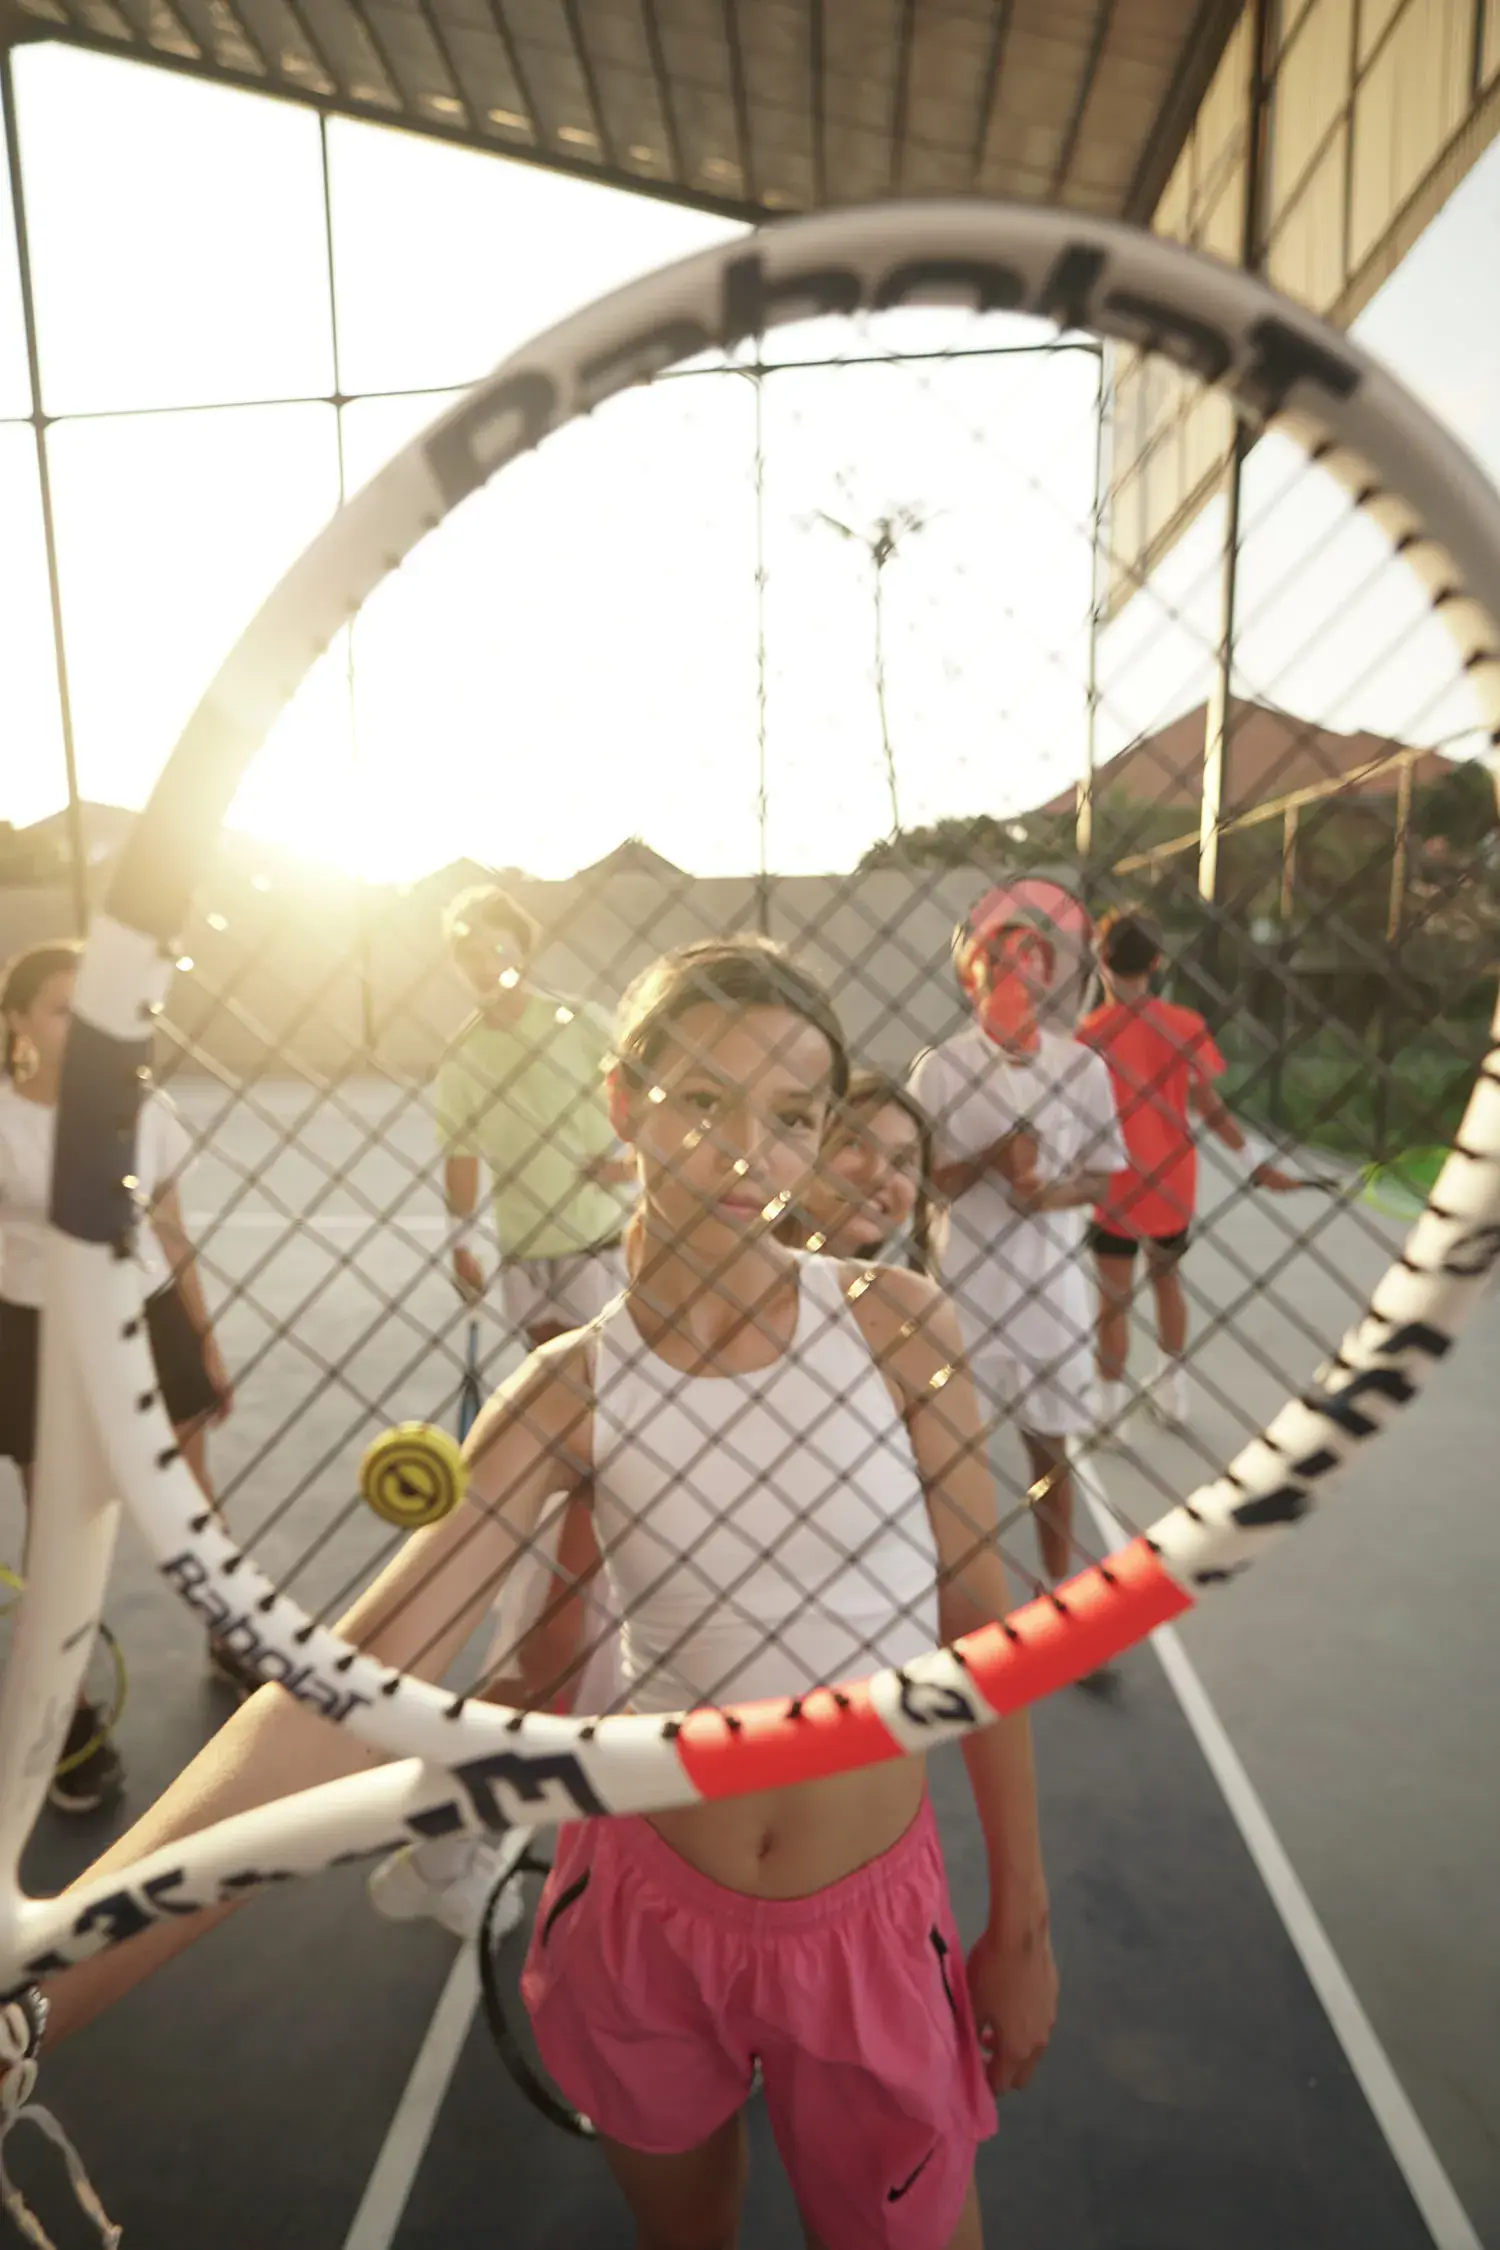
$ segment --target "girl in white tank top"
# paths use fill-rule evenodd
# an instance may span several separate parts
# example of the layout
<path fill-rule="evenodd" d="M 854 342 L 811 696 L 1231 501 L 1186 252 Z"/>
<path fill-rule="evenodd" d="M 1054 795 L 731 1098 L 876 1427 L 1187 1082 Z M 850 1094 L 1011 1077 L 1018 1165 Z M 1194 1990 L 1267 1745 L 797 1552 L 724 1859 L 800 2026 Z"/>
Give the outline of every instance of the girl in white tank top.
<path fill-rule="evenodd" d="M 667 1711 L 800 1692 L 908 1661 L 933 1646 L 938 1636 L 935 1545 L 909 1437 L 846 1298 L 844 1276 L 834 1263 L 794 1253 L 798 1306 L 789 1349 L 756 1370 L 693 1375 L 674 1367 L 646 1345 L 623 1296 L 593 1330 L 595 1526 L 618 1613 L 626 1700 L 635 1711 Z"/>
<path fill-rule="evenodd" d="M 892 1262 L 935 1274 L 940 1263 L 945 1214 L 932 1186 L 931 1122 L 902 1083 L 876 1071 L 854 1072 L 846 1092 L 825 1128 L 817 1169 L 776 1232 L 789 1245 L 834 1258 Z M 517 1681 L 529 1684 L 548 1706 L 601 1714 L 625 1707 L 627 1686 L 641 1667 L 620 1648 L 621 1618 L 600 1560 L 590 1510 L 577 1502 L 547 1510 L 527 1560 L 513 1572 L 496 1607 L 496 1630 L 484 1670 L 512 1691 Z M 839 1292 L 836 1307 L 845 1341 L 868 1363 L 869 1353 Z M 413 1857 L 433 1859 L 432 1881 L 441 1882 L 445 1857 L 424 1846 Z M 809 1285 L 826 1308 L 829 1296 L 826 1280 L 816 1276 Z M 627 1372 L 630 1357 L 616 1345 L 612 1356 L 618 1372 Z M 810 1338 L 799 1334 L 793 1355 L 804 1362 Z M 603 1316 L 606 1329 L 619 1326 L 620 1306 Z M 646 1385 L 652 1409 L 659 1385 Z M 639 1227 L 626 1239 L 639 1247 Z M 874 1373 L 865 1363 L 862 1381 Z"/>
<path fill-rule="evenodd" d="M 626 1001 L 610 1098 L 617 1129 L 637 1153 L 644 1223 L 628 1290 L 597 1325 L 543 1346 L 486 1406 L 468 1440 L 469 1489 L 460 1508 L 408 1541 L 339 1627 L 381 1662 L 449 1668 L 560 1490 L 593 1490 L 605 1565 L 624 1614 L 633 1703 L 706 1702 L 758 1692 L 805 1701 L 807 1687 L 1007 1618 L 1010 1608 L 981 1421 L 951 1306 L 925 1275 L 800 1256 L 773 1233 L 813 1173 L 829 1112 L 848 1086 L 847 1052 L 826 995 L 777 949 L 749 940 L 692 948 L 658 965 Z M 571 2100 L 593 2118 L 644 2243 L 734 2240 L 745 2147 L 741 2115 L 757 2057 L 777 2138 L 811 2234 L 833 2250 L 980 2250 L 973 2149 L 995 2127 L 991 2093 L 1023 2087 L 1049 2039 L 1057 1997 L 1025 1714 L 968 1734 L 961 1745 L 990 1866 L 990 1918 L 964 1969 L 919 1756 L 652 1815 L 577 1820 L 562 1828 L 522 1982 L 543 2057 Z M 347 1770 L 347 1740 L 267 1689 L 153 1809 L 152 1828 L 168 1836 Z M 118 1990 L 118 1953 L 69 1973 L 69 2005 L 87 2019 L 91 1976 Z M 198 1916 L 166 1947 L 137 1956 L 139 1976 L 206 1926 Z"/>

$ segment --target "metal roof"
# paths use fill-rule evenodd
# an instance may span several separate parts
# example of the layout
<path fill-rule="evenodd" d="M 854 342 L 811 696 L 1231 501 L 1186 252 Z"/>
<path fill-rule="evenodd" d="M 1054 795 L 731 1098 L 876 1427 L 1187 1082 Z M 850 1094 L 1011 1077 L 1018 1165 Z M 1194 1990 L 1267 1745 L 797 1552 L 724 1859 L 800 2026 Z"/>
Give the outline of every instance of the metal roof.
<path fill-rule="evenodd" d="M 889 195 L 985 192 L 1147 219 L 1240 9 L 1238 0 L 0 0 L 0 42 L 51 37 L 747 218 Z"/>

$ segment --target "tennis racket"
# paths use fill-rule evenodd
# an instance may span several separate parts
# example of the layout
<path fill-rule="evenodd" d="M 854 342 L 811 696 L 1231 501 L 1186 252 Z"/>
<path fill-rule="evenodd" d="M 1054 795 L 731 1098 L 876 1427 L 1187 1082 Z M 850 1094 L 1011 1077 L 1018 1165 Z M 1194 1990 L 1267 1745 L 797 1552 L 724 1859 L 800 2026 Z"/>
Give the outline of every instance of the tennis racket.
<path fill-rule="evenodd" d="M 1363 1205 L 1385 1217 L 1412 1223 L 1420 1216 L 1432 1194 L 1447 1159 L 1447 1149 L 1424 1148 L 1408 1151 L 1393 1159 L 1365 1164 L 1349 1174 L 1310 1173 L 1298 1184 L 1323 1191 L 1346 1202 Z"/>
<path fill-rule="evenodd" d="M 1047 522 L 1075 554 L 1090 522 L 1092 362 L 1084 392 L 1067 357 L 1036 362 L 1024 412 L 997 418 L 988 350 L 998 336 L 1104 341 L 1117 408 L 1154 416 L 1200 411 L 1196 438 L 1263 433 L 1272 487 L 1246 535 L 1271 540 L 1282 495 L 1280 592 L 1303 612 L 1283 666 L 1266 659 L 1260 684 L 1337 722 L 1372 663 L 1367 625 L 1328 617 L 1326 541 L 1346 531 L 1401 627 L 1379 638 L 1385 735 L 1463 733 L 1493 758 L 1499 696 L 1500 502 L 1472 460 L 1362 351 L 1248 275 L 1080 213 L 934 200 L 793 220 L 694 257 L 587 307 L 511 357 L 373 475 L 271 592 L 191 716 L 122 855 L 80 977 L 58 1122 L 33 1555 L 0 1709 L 0 1982 L 18 1987 L 176 1914 L 424 1834 L 505 1829 L 732 1796 L 927 1750 L 1093 1672 L 1244 1570 L 1320 1506 L 1343 1467 L 1368 1452 L 1454 1344 L 1500 1252 L 1500 1061 L 1474 1033 L 1475 1090 L 1402 1254 L 1339 1336 L 1288 1332 L 1284 1397 L 1217 1473 L 1058 1590 L 1021 1603 L 1006 1622 L 832 1692 L 674 1718 L 521 1716 L 400 1669 L 342 1637 L 335 1620 L 401 1537 L 358 1498 L 354 1463 L 380 1417 L 393 1422 L 441 1317 L 419 1313 L 420 1279 L 388 1291 L 358 1349 L 394 1355 L 381 1382 L 360 1390 L 354 1345 L 316 1376 L 349 1410 L 295 1490 L 251 1476 L 233 1511 L 242 1546 L 204 1509 L 156 1395 L 130 1242 L 137 1219 L 127 1158 L 153 1034 L 226 811 L 303 682 L 356 615 L 374 696 L 398 678 L 381 668 L 418 588 L 451 563 L 459 585 L 484 539 L 494 567 L 464 629 L 509 667 L 536 662 L 540 699 L 480 698 L 507 721 L 484 750 L 578 821 L 589 809 L 570 762 L 536 753 L 602 672 L 616 718 L 632 704 L 614 669 L 644 661 L 643 682 L 722 661 L 678 607 L 721 554 L 689 543 L 642 615 L 658 636 L 642 653 L 619 620 L 647 522 L 696 524 L 742 379 L 705 402 L 712 369 L 762 380 L 774 420 L 784 369 L 789 480 L 828 481 L 833 443 L 860 450 L 871 489 L 917 475 L 912 448 L 929 406 L 933 498 L 954 497 L 923 548 L 969 592 L 890 624 L 892 646 L 957 633 L 970 724 L 993 745 L 1016 654 L 994 651 L 996 615 L 1050 569 Z M 392 1762 L 228 1820 L 51 1899 L 23 1896 L 15 1870 L 88 1657 L 124 1502 L 150 1546 L 165 1586 L 216 1629 L 236 1620 L 252 1667 Z M 863 904 L 865 939 L 810 926 L 801 938 L 872 1041 L 934 972 L 953 907 L 926 944 L 915 905 L 887 907 L 882 941 L 908 948 L 898 977 Z M 645 929 L 621 919 L 589 967 L 607 992 L 630 965 L 727 911 L 675 869 L 671 911 Z M 724 744 L 697 778 L 664 741 L 645 793 L 666 837 L 680 796 L 728 802 Z M 1081 440 L 1072 481 L 1038 487 L 1036 419 L 1055 399 Z M 820 760 L 808 758 L 779 832 L 789 854 L 818 807 Z M 879 806 L 880 762 L 847 714 L 835 746 Z M 839 434 L 813 418 L 810 357 L 839 366 Z M 447 1471 L 416 1432 L 400 1490 L 436 1489 Z M 893 732 L 943 684 L 936 662 L 893 695 Z M 806 610 L 806 582 L 777 549 L 764 579 Z M 621 544 L 605 558 L 604 476 L 621 501 Z M 1181 680 L 1142 689 L 1136 712 L 1162 716 Z M 1390 667 L 1402 634 L 1421 642 L 1421 678 Z M 534 511 L 580 536 L 550 543 L 525 535 Z M 205 983 L 191 1039 L 212 1046 L 213 989 Z M 747 773 L 754 760 L 755 673 L 745 664 Z M 420 692 L 434 692 L 448 652 L 424 647 Z M 246 945 L 281 942 L 247 899 Z M 1125 710 L 1121 670 L 1104 665 L 1097 695 Z M 527 602 L 551 587 L 559 604 L 551 637 Z M 1212 632 L 1184 658 L 1184 677 L 1206 678 Z M 306 1342 L 311 1312 L 277 1330 L 277 1349 Z M 1001 458 L 1027 527 L 996 496 Z M 1291 659 L 1316 638 L 1322 686 Z M 578 664 L 558 664 L 556 636 L 574 636 Z M 287 1141 L 310 1149 L 314 1128 L 292 1122 Z"/>
<path fill-rule="evenodd" d="M 516 1830 L 497 1857 L 494 1881 L 477 1937 L 480 1990 L 485 2019 L 499 2057 L 516 2086 L 545 2120 L 577 2138 L 595 2138 L 595 2128 L 550 2080 L 535 2045 L 517 1983 L 525 1947 L 520 1931 L 503 1926 L 502 1903 L 515 1886 L 521 1886 L 529 1914 L 534 1912 L 541 1887 L 550 1871 L 550 1861 L 538 1852 L 528 1831 Z"/>

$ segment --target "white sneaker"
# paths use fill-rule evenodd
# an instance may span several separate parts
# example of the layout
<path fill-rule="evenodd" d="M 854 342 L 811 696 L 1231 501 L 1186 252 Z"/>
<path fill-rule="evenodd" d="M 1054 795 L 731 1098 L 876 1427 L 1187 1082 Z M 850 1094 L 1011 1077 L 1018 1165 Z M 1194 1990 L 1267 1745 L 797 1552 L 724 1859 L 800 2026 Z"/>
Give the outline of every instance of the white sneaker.
<path fill-rule="evenodd" d="M 1161 1367 L 1151 1381 L 1148 1392 L 1148 1400 L 1151 1410 L 1159 1422 L 1168 1429 L 1182 1429 L 1187 1419 L 1186 1373 L 1179 1361 Z"/>
<path fill-rule="evenodd" d="M 431 1917 L 465 1943 L 476 1937 L 502 1861 L 511 1840 L 463 1835 L 402 1847 L 381 1861 L 368 1878 L 367 1893 L 373 1908 L 385 1918 L 398 1921 Z M 518 1924 L 525 1909 L 518 1882 L 509 1885 L 493 1923 L 495 1936 L 503 1936 Z"/>

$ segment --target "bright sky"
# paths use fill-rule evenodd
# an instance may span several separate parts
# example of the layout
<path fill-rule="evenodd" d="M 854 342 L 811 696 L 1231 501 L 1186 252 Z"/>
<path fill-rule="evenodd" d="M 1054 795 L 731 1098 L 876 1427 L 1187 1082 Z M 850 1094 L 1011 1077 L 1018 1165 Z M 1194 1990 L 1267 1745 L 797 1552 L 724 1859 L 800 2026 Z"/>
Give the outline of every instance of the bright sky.
<path fill-rule="evenodd" d="M 846 866 L 889 822 L 872 667 L 869 564 L 816 517 L 821 509 L 859 527 L 908 502 L 930 517 L 886 574 L 888 704 L 903 821 L 1022 808 L 1072 782 L 1082 760 L 1094 362 L 1080 358 L 778 372 L 763 387 L 765 669 L 758 662 L 753 387 L 737 375 L 690 376 L 625 400 L 548 447 L 450 520 L 374 600 L 357 628 L 352 711 L 344 647 L 317 671 L 254 769 L 235 816 L 243 825 L 376 878 L 416 874 L 461 852 L 549 876 L 571 871 L 635 832 L 693 871 L 743 871 L 757 864 L 763 733 L 769 864 L 787 871 Z M 293 108 L 43 43 L 15 59 L 41 343 L 52 465 L 81 787 L 91 797 L 136 805 L 222 652 L 337 500 L 337 430 L 330 406 L 283 401 L 333 388 L 317 120 Z M 360 124 L 330 126 L 341 384 L 346 394 L 457 387 L 573 303 L 731 232 L 726 223 Z M 1320 719 L 1436 739 L 1462 730 L 1444 647 L 1409 643 L 1410 608 L 1383 590 L 1351 603 L 1365 563 L 1359 539 L 1337 529 L 1310 610 L 1307 573 L 1288 571 L 1326 527 L 1302 490 L 1272 505 L 1288 467 L 1265 447 L 1253 463 L 1246 517 L 1266 521 L 1245 562 L 1244 682 Z M 61 801 L 63 767 L 31 434 L 25 364 L 7 210 L 0 206 L 0 815 L 25 823 Z M 1500 299 L 1462 281 L 1500 265 L 1500 151 L 1491 151 L 1359 328 L 1500 472 Z M 1166 625 L 1161 599 L 1139 604 L 1105 640 L 1100 756 L 1204 694 L 1215 612 L 1214 521 L 1204 519 L 1155 589 L 1187 622 Z M 444 402 L 388 395 L 357 400 L 343 415 L 346 478 L 355 487 Z M 1025 324 L 994 321 L 966 343 L 1027 341 Z"/>

